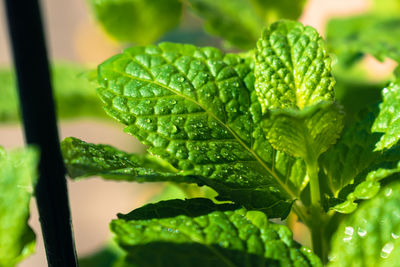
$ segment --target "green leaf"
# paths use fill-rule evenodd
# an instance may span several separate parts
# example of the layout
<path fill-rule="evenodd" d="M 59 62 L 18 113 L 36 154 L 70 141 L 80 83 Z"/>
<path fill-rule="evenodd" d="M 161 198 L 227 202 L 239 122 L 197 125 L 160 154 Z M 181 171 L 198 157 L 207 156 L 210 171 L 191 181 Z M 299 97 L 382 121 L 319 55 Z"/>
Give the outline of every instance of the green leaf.
<path fill-rule="evenodd" d="M 355 201 L 359 200 L 363 200 L 370 199 L 376 195 L 379 191 L 381 187 L 379 182 L 384 179 L 392 175 L 400 172 L 400 164 L 398 164 L 397 168 L 393 169 L 386 169 L 382 168 L 369 172 L 364 181 L 356 186 L 353 192 L 348 195 L 346 201 L 335 206 L 332 209 L 338 212 L 343 213 L 351 213 L 356 210 L 358 205 Z"/>
<path fill-rule="evenodd" d="M 388 264 L 391 260 L 392 264 L 394 259 L 399 259 L 399 254 L 395 252 L 397 247 L 400 245 L 398 239 L 400 232 L 400 183 L 394 183 L 386 187 L 374 198 L 365 202 L 358 208 L 356 212 L 347 217 L 341 224 L 333 237 L 332 244 L 332 251 L 330 256 L 331 262 L 328 266 L 332 267 L 337 266 L 361 266 L 365 267 L 380 266 L 397 266 L 398 260 L 395 265 Z"/>
<path fill-rule="evenodd" d="M 115 267 L 120 266 L 116 263 L 123 260 L 125 252 L 114 242 L 110 242 L 97 251 L 91 254 L 85 256 L 78 259 L 79 265 L 81 267 Z"/>
<path fill-rule="evenodd" d="M 315 104 L 321 101 L 334 101 L 334 92 L 333 90 L 334 80 L 331 74 L 331 60 L 328 55 L 324 42 L 315 29 L 308 26 L 304 26 L 300 23 L 292 21 L 280 21 L 273 24 L 263 32 L 261 39 L 257 43 L 257 50 L 255 58 L 255 88 L 264 112 L 268 109 L 277 108 L 297 108 L 302 109 L 307 106 Z"/>
<path fill-rule="evenodd" d="M 300 15 L 304 6 L 305 0 L 294 1 L 290 0 L 272 1 L 274 0 L 221 0 L 217 1 L 207 0 L 188 0 L 194 12 L 205 20 L 205 27 L 210 33 L 221 37 L 233 45 L 243 49 L 248 49 L 253 48 L 263 29 L 266 25 L 282 18 L 297 19 Z"/>
<path fill-rule="evenodd" d="M 76 138 L 68 137 L 61 144 L 64 161 L 68 174 L 72 178 L 79 178 L 91 176 L 101 176 L 106 179 L 142 182 L 155 182 L 168 181 L 193 183 L 195 180 L 189 177 L 187 173 L 178 173 L 176 169 L 166 162 L 156 157 L 149 155 L 141 155 L 126 153 L 108 145 L 96 144 L 87 143 Z"/>
<path fill-rule="evenodd" d="M 104 113 L 101 108 L 100 102 L 96 95 L 96 85 L 90 82 L 85 78 L 80 76 L 84 73 L 88 72 L 88 68 L 70 63 L 56 63 L 52 68 L 52 80 L 54 88 L 54 94 L 57 104 L 57 115 L 62 118 L 70 118 L 84 116 L 104 117 Z M 19 118 L 18 98 L 15 78 L 15 74 L 8 68 L 0 68 L 0 122 L 16 122 Z"/>
<path fill-rule="evenodd" d="M 388 57 L 400 63 L 400 46 L 398 40 L 400 37 L 400 17 L 382 16 L 370 14 L 346 18 L 339 18 L 330 20 L 327 27 L 327 40 L 334 53 L 340 56 L 345 56 L 354 55 L 358 53 L 369 54 L 381 61 Z"/>
<path fill-rule="evenodd" d="M 372 132 L 380 132 L 384 134 L 376 145 L 376 150 L 380 150 L 389 149 L 397 143 L 400 138 L 400 116 L 399 118 L 400 110 L 400 85 L 396 82 L 391 84 L 386 88 L 383 89 L 383 101 L 380 105 L 380 112 L 373 125 L 372 126 Z"/>
<path fill-rule="evenodd" d="M 143 0 L 89 0 L 96 17 L 103 28 L 107 33 L 118 41 L 134 43 L 143 45 L 152 43 L 160 38 L 164 34 L 178 25 L 180 20 L 182 9 L 182 3 L 178 0 L 153 0 L 149 1 Z"/>
<path fill-rule="evenodd" d="M 128 253 L 125 266 L 254 266 L 322 266 L 320 260 L 309 249 L 302 247 L 293 240 L 292 234 L 286 226 L 270 223 L 264 213 L 257 211 L 248 211 L 235 205 L 229 204 L 216 205 L 211 200 L 198 198 L 198 199 L 162 201 L 156 204 L 150 204 L 135 210 L 126 215 L 119 215 L 119 219 L 112 221 L 111 228 L 115 235 L 118 243 Z M 154 257 L 154 251 L 157 251 L 157 257 Z"/>
<path fill-rule="evenodd" d="M 379 162 L 388 157 L 384 157 L 378 152 L 374 152 L 375 143 L 379 140 L 379 134 L 375 134 L 371 133 L 371 127 L 375 118 L 374 112 L 368 112 L 366 115 L 365 112 L 361 112 L 357 121 L 349 127 L 345 128 L 338 142 L 325 153 L 321 156 L 320 163 L 321 170 L 326 176 L 325 182 L 326 181 L 333 195 L 337 198 L 341 189 L 353 182 L 356 177 L 366 171 L 369 167 L 375 163 L 378 163 L 377 159 L 380 158 Z"/>
<path fill-rule="evenodd" d="M 309 106 L 301 110 L 293 109 L 279 109 L 266 112 L 266 118 L 263 122 L 267 137 L 273 147 L 290 155 L 307 159 L 311 158 L 316 159 L 333 144 L 334 144 L 340 135 L 343 125 L 342 120 L 344 115 L 340 106 L 335 103 L 330 102 L 321 102 L 313 106 Z"/>
<path fill-rule="evenodd" d="M 208 180 L 208 185 L 218 192 L 220 200 L 233 200 L 250 208 L 267 208 L 270 217 L 281 216 L 287 213 L 298 192 L 292 181 L 305 179 L 300 169 L 305 166 L 301 163 L 296 165 L 296 160 L 277 154 L 266 139 L 261 126 L 261 109 L 253 89 L 254 79 L 251 67 L 247 61 L 239 56 L 231 54 L 225 55 L 216 49 L 207 47 L 198 49 L 194 46 L 163 43 L 158 46 L 134 47 L 126 50 L 121 54 L 113 57 L 99 66 L 99 82 L 101 86 L 98 91 L 105 105 L 105 110 L 113 117 L 128 126 L 125 130 L 136 137 L 149 148 L 149 152 L 158 156 L 172 164 L 178 170 L 189 171 L 194 175 Z M 277 159 L 283 159 L 286 163 L 274 164 Z M 274 168 L 279 164 L 279 170 Z M 296 176 L 291 179 L 286 178 Z"/>
<path fill-rule="evenodd" d="M 24 150 L 16 150 L 6 153 L 4 149 L 0 146 L 0 249 L 0 266 L 15 266 L 19 262 L 34 252 L 35 240 L 35 235 L 32 230 L 28 225 L 29 213 L 29 205 L 36 179 L 36 168 L 38 161 L 37 151 L 31 148 Z"/>
<path fill-rule="evenodd" d="M 263 18 L 259 17 L 254 7 L 246 0 L 221 0 L 217 1 L 209 0 L 188 0 L 193 10 L 201 17 L 205 19 L 205 24 L 206 30 L 215 35 L 220 36 L 234 45 L 240 48 L 246 49 L 253 48 L 264 26 Z"/>
<path fill-rule="evenodd" d="M 278 20 L 283 18 L 288 19 L 297 20 L 302 13 L 306 0 L 299 0 L 295 1 L 291 0 L 282 0 L 278 1 L 270 0 L 250 0 L 256 8 L 256 10 L 261 17 L 268 24 L 272 23 Z"/>

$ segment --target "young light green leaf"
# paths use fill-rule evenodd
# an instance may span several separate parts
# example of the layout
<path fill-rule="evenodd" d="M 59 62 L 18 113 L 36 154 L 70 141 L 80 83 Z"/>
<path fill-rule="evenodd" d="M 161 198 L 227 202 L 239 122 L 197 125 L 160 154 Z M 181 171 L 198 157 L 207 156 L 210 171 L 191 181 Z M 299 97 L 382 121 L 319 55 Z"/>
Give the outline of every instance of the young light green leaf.
<path fill-rule="evenodd" d="M 394 82 L 387 87 L 383 89 L 383 101 L 380 105 L 380 112 L 373 125 L 372 126 L 372 132 L 380 132 L 384 133 L 384 134 L 376 145 L 376 150 L 381 150 L 388 149 L 395 145 L 399 141 L 400 137 L 400 87 L 399 82 Z"/>
<path fill-rule="evenodd" d="M 392 175 L 400 172 L 400 164 L 398 164 L 397 168 L 391 169 L 385 169 L 381 168 L 370 172 L 365 179 L 365 180 L 356 186 L 353 192 L 348 195 L 346 201 L 335 206 L 332 209 L 338 212 L 343 213 L 351 213 L 356 210 L 358 205 L 355 201 L 359 200 L 363 200 L 370 199 L 376 195 L 379 191 L 381 186 L 379 182 L 384 179 Z"/>
<path fill-rule="evenodd" d="M 388 17 L 386 12 L 386 16 L 382 16 L 370 14 L 346 18 L 339 18 L 330 20 L 327 27 L 327 40 L 332 50 L 339 56 L 348 55 L 353 55 L 358 53 L 369 54 L 381 61 L 388 57 L 400 63 L 400 46 L 398 40 L 400 37 L 400 18 L 391 16 Z M 355 58 L 360 58 L 359 56 Z"/>
<path fill-rule="evenodd" d="M 280 21 L 273 24 L 263 32 L 261 39 L 257 43 L 257 50 L 255 58 L 255 88 L 264 112 L 268 109 L 277 108 L 297 108 L 302 109 L 307 106 L 315 104 L 321 101 L 334 101 L 334 92 L 333 90 L 334 80 L 331 74 L 331 60 L 328 55 L 324 42 L 315 29 L 308 26 L 304 26 L 300 23 L 292 21 Z"/>
<path fill-rule="evenodd" d="M 332 242 L 332 251 L 330 257 L 331 261 L 328 266 L 332 267 L 337 266 L 361 266 L 365 267 L 380 266 L 396 266 L 387 264 L 395 257 L 399 259 L 398 254 L 394 253 L 396 246 L 400 245 L 398 240 L 400 233 L 400 217 L 397 215 L 400 214 L 400 183 L 395 183 L 387 186 L 374 198 L 361 204 L 355 213 L 352 214 L 343 221 L 334 235 Z"/>
<path fill-rule="evenodd" d="M 126 215 L 119 215 L 119 219 L 112 221 L 111 228 L 115 235 L 118 243 L 127 253 L 125 266 L 216 266 L 322 266 L 320 260 L 308 249 L 297 244 L 293 239 L 292 234 L 286 226 L 270 223 L 264 213 L 257 211 L 248 211 L 235 205 L 229 204 L 216 205 L 208 199 L 197 199 L 164 201 L 156 204 L 149 204 Z M 154 251 L 157 251 L 157 257 L 154 257 Z"/>
<path fill-rule="evenodd" d="M 79 76 L 88 71 L 88 68 L 70 63 L 58 63 L 52 66 L 52 80 L 54 88 L 54 94 L 57 104 L 57 115 L 62 118 L 67 118 L 83 116 L 96 116 L 94 117 L 104 116 L 102 111 L 101 104 L 96 95 L 96 85 L 90 82 L 85 78 Z M 14 122 L 18 120 L 19 115 L 17 91 L 15 79 L 15 74 L 8 68 L 0 68 L 0 122 Z"/>
<path fill-rule="evenodd" d="M 335 143 L 341 132 L 343 125 L 342 119 L 344 114 L 341 107 L 335 103 L 331 102 L 321 102 L 318 104 L 307 107 L 301 110 L 295 109 L 280 109 L 268 111 L 263 122 L 267 137 L 273 147 L 278 150 L 283 151 L 293 156 L 305 159 L 318 159 L 320 155 L 328 149 L 331 145 Z"/>
<path fill-rule="evenodd" d="M 19 262 L 34 252 L 35 240 L 35 235 L 27 223 L 29 218 L 29 205 L 36 179 L 36 169 L 38 161 L 37 151 L 30 148 L 23 150 L 17 150 L 6 153 L 4 149 L 0 146 L 0 249 L 0 266 L 15 266 Z"/>
<path fill-rule="evenodd" d="M 182 3 L 178 0 L 153 0 L 149 1 L 143 0 L 89 0 L 90 3 L 97 19 L 107 33 L 120 42 L 129 42 L 142 45 L 152 43 L 160 38 L 164 34 L 178 25 L 182 10 Z"/>
<path fill-rule="evenodd" d="M 261 32 L 264 26 L 264 20 L 257 13 L 255 9 L 249 1 L 245 0 L 221 0 L 217 1 L 209 0 L 187 0 L 195 13 L 204 18 L 206 23 L 205 26 L 210 33 L 220 36 L 232 44 L 243 49 L 248 49 L 253 47 Z"/>
<path fill-rule="evenodd" d="M 191 171 L 193 175 L 205 178 L 212 183 L 208 185 L 217 191 L 222 199 L 233 200 L 252 208 L 274 207 L 280 211 L 268 214 L 272 217 L 280 213 L 286 213 L 296 196 L 298 190 L 288 178 L 294 169 L 297 177 L 303 172 L 297 170 L 302 164 L 293 165 L 294 159 L 280 168 L 287 173 L 281 173 L 275 168 L 276 154 L 266 139 L 261 126 L 261 109 L 253 89 L 254 79 L 251 68 L 245 60 L 234 54 L 225 55 L 213 48 L 204 48 L 198 49 L 194 46 L 163 43 L 158 46 L 133 47 L 101 64 L 99 68 L 99 82 L 101 86 L 98 91 L 105 105 L 106 111 L 113 117 L 128 126 L 126 131 L 138 138 L 141 142 L 150 147 L 149 151 L 167 161 L 180 171 Z"/>

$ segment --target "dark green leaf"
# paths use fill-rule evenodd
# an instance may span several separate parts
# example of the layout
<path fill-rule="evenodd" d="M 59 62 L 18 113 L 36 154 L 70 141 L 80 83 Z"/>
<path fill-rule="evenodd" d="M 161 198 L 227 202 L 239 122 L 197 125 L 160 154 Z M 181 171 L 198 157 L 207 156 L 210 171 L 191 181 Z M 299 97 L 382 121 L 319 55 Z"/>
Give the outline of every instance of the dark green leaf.
<path fill-rule="evenodd" d="M 103 247 L 101 249 L 89 255 L 84 256 L 79 258 L 78 262 L 80 267 L 115 267 L 119 266 L 118 262 L 123 260 L 124 255 L 124 251 L 114 242 L 108 242 L 110 243 Z"/>
<path fill-rule="evenodd" d="M 34 252 L 35 246 L 35 235 L 32 230 L 28 225 L 29 213 L 29 205 L 36 179 L 36 169 L 38 161 L 37 151 L 30 148 L 23 150 L 17 150 L 6 153 L 4 149 L 0 146 L 0 266 L 5 266 L 9 267 L 14 266 L 19 262 Z"/>
<path fill-rule="evenodd" d="M 248 211 L 235 205 L 229 204 L 217 205 L 207 199 L 198 199 L 162 201 L 156 204 L 149 204 L 126 215 L 119 215 L 119 219 L 112 222 L 110 227 L 116 236 L 117 241 L 128 253 L 125 266 L 219 266 L 322 266 L 320 260 L 307 249 L 297 244 L 293 239 L 292 234 L 286 226 L 270 223 L 264 213 L 257 211 Z M 157 257 L 153 256 L 156 250 Z"/>
<path fill-rule="evenodd" d="M 125 130 L 136 137 L 143 143 L 148 146 L 151 153 L 159 156 L 173 165 L 178 170 L 189 171 L 194 175 L 208 180 L 207 184 L 218 192 L 220 199 L 233 200 L 250 208 L 267 208 L 270 217 L 280 216 L 287 213 L 292 201 L 296 198 L 297 190 L 292 181 L 302 184 L 304 177 L 302 170 L 304 164 L 284 155 L 276 153 L 266 139 L 261 126 L 261 109 L 253 89 L 254 79 L 250 64 L 236 54 L 225 55 L 213 48 L 204 48 L 198 49 L 194 46 L 163 43 L 158 46 L 136 47 L 128 49 L 122 54 L 113 57 L 99 66 L 99 82 L 101 86 L 98 91 L 105 104 L 106 111 L 113 117 L 128 126 Z M 280 159 L 279 165 L 274 163 Z"/>
<path fill-rule="evenodd" d="M 180 0 L 153 0 L 149 1 L 143 0 L 89 0 L 97 19 L 107 33 L 120 42 L 129 42 L 143 45 L 152 43 L 161 37 L 163 34 L 177 26 L 180 20 L 182 5 Z"/>
<path fill-rule="evenodd" d="M 398 239 L 400 234 L 400 183 L 395 183 L 386 187 L 373 199 L 362 203 L 355 213 L 346 218 L 339 227 L 333 238 L 332 244 L 331 263 L 327 266 L 361 266 L 365 267 L 380 266 L 397 266 L 399 258 L 398 250 L 396 247 L 400 246 Z"/>

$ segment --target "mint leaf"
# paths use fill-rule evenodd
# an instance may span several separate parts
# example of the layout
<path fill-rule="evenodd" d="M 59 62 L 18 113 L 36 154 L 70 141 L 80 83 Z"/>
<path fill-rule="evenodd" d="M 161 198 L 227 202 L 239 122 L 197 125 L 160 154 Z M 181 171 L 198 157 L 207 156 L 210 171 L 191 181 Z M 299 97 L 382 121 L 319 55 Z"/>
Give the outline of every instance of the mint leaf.
<path fill-rule="evenodd" d="M 394 258 L 398 260 L 398 253 L 395 253 L 394 248 L 399 246 L 398 239 L 400 231 L 400 218 L 398 215 L 400 212 L 400 183 L 395 183 L 387 186 L 374 198 L 365 202 L 358 208 L 356 212 L 347 217 L 340 225 L 332 240 L 331 263 L 327 266 L 395 266 L 398 262 L 394 265 L 388 264 Z"/>
<path fill-rule="evenodd" d="M 296 157 L 300 157 L 304 159 L 313 158 L 317 159 L 324 152 L 334 143 L 340 135 L 343 125 L 342 120 L 344 115 L 341 107 L 334 103 L 325 102 L 321 102 L 313 106 L 309 106 L 301 110 L 293 109 L 281 109 L 270 111 L 266 114 L 266 118 L 263 122 L 267 137 L 273 147 L 288 154 Z"/>
<path fill-rule="evenodd" d="M 387 87 L 383 89 L 383 101 L 380 105 L 380 112 L 373 125 L 372 126 L 372 132 L 380 132 L 384 133 L 384 134 L 376 145 L 376 150 L 380 150 L 389 149 L 397 143 L 400 138 L 400 116 L 399 118 L 400 110 L 400 86 L 398 82 L 394 82 Z"/>
<path fill-rule="evenodd" d="M 271 147 L 266 139 L 261 126 L 261 109 L 253 89 L 254 79 L 251 68 L 246 60 L 236 55 L 225 55 L 213 48 L 204 48 L 198 49 L 194 46 L 163 43 L 158 46 L 133 47 L 101 64 L 99 68 L 99 82 L 101 86 L 98 91 L 105 105 L 105 110 L 113 117 L 128 126 L 125 130 L 136 137 L 149 148 L 149 152 L 158 156 L 172 164 L 178 170 L 189 171 L 194 175 L 210 181 L 208 185 L 218 192 L 221 200 L 233 200 L 250 208 L 266 209 L 270 217 L 281 216 L 287 213 L 298 190 L 288 178 L 295 172 L 297 177 L 303 173 L 297 169 L 305 165 L 300 164 L 294 165 L 295 159 L 280 165 L 282 173 L 275 169 L 276 151 Z"/>
<path fill-rule="evenodd" d="M 356 186 L 353 192 L 348 195 L 346 201 L 335 206 L 332 209 L 338 212 L 343 213 L 350 213 L 357 209 L 358 204 L 354 201 L 359 200 L 363 200 L 370 199 L 376 195 L 379 191 L 381 186 L 379 182 L 383 179 L 400 172 L 400 164 L 398 164 L 397 168 L 391 169 L 386 169 L 382 168 L 369 172 L 364 181 Z"/>
<path fill-rule="evenodd" d="M 26 257 L 34 252 L 35 240 L 35 235 L 27 223 L 29 218 L 29 205 L 36 179 L 36 168 L 38 161 L 37 151 L 30 148 L 23 150 L 16 150 L 6 153 L 4 149 L 0 146 L 0 249 L 0 266 L 14 266 Z"/>
<path fill-rule="evenodd" d="M 149 1 L 143 0 L 89 0 L 98 21 L 107 33 L 120 42 L 129 42 L 139 44 L 149 44 L 159 39 L 163 34 L 177 26 L 180 20 L 182 5 L 180 0 L 153 0 Z"/>
<path fill-rule="evenodd" d="M 205 19 L 205 24 L 206 30 L 215 35 L 220 36 L 239 48 L 252 48 L 259 36 L 264 26 L 264 22 L 263 18 L 259 16 L 254 8 L 248 0 L 221 0 L 217 1 L 207 0 L 189 0 L 190 6 L 196 14 Z"/>
<path fill-rule="evenodd" d="M 331 191 L 335 197 L 338 197 L 339 192 L 347 185 L 354 182 L 354 179 L 359 175 L 366 171 L 370 166 L 383 161 L 384 160 L 389 160 L 388 156 L 384 156 L 378 152 L 374 152 L 375 144 L 379 139 L 379 134 L 375 134 L 371 133 L 371 127 L 376 117 L 374 112 L 361 112 L 357 121 L 352 125 L 344 129 L 342 135 L 336 144 L 321 156 L 320 162 L 321 170 L 326 176 L 326 181 Z"/>
<path fill-rule="evenodd" d="M 108 145 L 96 144 L 87 143 L 76 138 L 70 137 L 64 140 L 61 145 L 64 161 L 68 174 L 72 178 L 78 178 L 92 176 L 101 176 L 106 179 L 142 182 L 157 182 L 164 181 L 185 182 L 190 183 L 195 181 L 184 173 L 178 173 L 177 170 L 161 159 L 148 155 L 139 155 L 126 153 Z"/>
<path fill-rule="evenodd" d="M 297 108 L 302 109 L 307 106 L 323 101 L 334 101 L 334 94 L 333 90 L 334 80 L 331 74 L 331 61 L 326 50 L 324 42 L 316 30 L 308 26 L 304 26 L 300 23 L 292 21 L 280 21 L 273 24 L 263 32 L 261 39 L 257 43 L 257 50 L 255 58 L 255 88 L 264 112 L 268 109 L 277 108 Z"/>
<path fill-rule="evenodd" d="M 62 118 L 70 118 L 84 116 L 89 116 L 102 117 L 104 113 L 101 108 L 101 104 L 96 95 L 96 85 L 90 82 L 85 78 L 81 74 L 88 72 L 88 68 L 79 65 L 68 63 L 57 63 L 52 66 L 52 79 L 54 90 L 54 94 L 57 104 L 57 115 Z M 17 91 L 14 72 L 4 67 L 0 69 L 0 121 L 7 122 L 16 122 L 19 118 L 19 113 Z"/>
<path fill-rule="evenodd" d="M 355 58 L 361 58 L 359 57 L 350 56 L 358 53 L 369 54 L 381 61 L 388 57 L 400 63 L 400 46 L 398 40 L 400 37 L 400 18 L 398 17 L 387 16 L 387 12 L 385 16 L 370 14 L 347 18 L 339 18 L 330 20 L 327 27 L 327 40 L 334 53 L 340 56 L 345 56 Z"/>
<path fill-rule="evenodd" d="M 262 212 L 256 211 L 248 211 L 235 205 L 229 204 L 216 205 L 209 199 L 198 199 L 162 201 L 156 204 L 150 204 L 124 215 L 119 214 L 119 219 L 112 221 L 111 228 L 115 235 L 117 242 L 127 253 L 126 266 L 264 266 L 322 266 L 320 260 L 307 249 L 297 244 L 293 239 L 292 234 L 286 226 L 270 223 Z M 157 251 L 157 257 L 154 257 L 154 251 Z"/>

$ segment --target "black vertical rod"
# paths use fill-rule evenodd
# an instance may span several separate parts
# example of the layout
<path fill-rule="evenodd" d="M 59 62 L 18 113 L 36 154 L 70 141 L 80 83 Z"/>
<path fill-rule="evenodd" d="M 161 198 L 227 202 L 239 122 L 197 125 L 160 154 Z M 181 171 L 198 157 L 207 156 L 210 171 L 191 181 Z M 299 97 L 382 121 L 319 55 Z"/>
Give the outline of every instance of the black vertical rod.
<path fill-rule="evenodd" d="M 19 90 L 19 97 L 24 125 L 26 143 L 35 145 L 39 147 L 41 154 L 39 166 L 39 177 L 35 192 L 47 257 L 48 265 L 56 267 L 60 266 L 71 267 L 77 266 L 66 182 L 65 177 L 65 170 L 61 154 L 50 77 L 46 47 L 38 0 L 5 0 L 5 4 L 16 72 Z"/>

